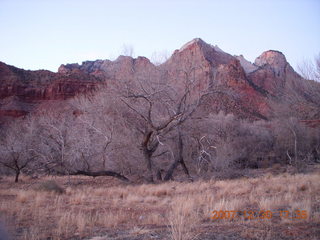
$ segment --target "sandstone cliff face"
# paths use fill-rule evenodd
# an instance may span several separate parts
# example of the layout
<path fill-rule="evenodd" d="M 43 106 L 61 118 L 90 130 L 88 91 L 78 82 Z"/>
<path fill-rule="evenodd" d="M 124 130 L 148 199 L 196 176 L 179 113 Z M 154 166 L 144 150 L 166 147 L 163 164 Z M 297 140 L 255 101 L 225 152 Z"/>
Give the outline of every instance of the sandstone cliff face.
<path fill-rule="evenodd" d="M 310 83 L 302 79 L 291 67 L 282 53 L 277 51 L 267 51 L 257 58 L 253 64 L 245 60 L 243 56 L 232 56 L 217 47 L 206 43 L 200 39 L 194 39 L 186 44 L 180 49 L 175 51 L 171 57 L 163 64 L 156 66 L 144 57 L 135 58 L 123 56 L 118 57 L 115 61 L 104 60 L 86 61 L 81 64 L 71 64 L 61 65 L 57 73 L 44 70 L 36 71 L 28 71 L 10 66 L 0 62 L 0 116 L 22 116 L 34 110 L 38 105 L 50 100 L 62 100 L 92 91 L 102 84 L 111 88 L 118 89 L 122 87 L 122 82 L 136 82 L 140 79 L 148 81 L 164 81 L 172 86 L 179 92 L 183 91 L 185 81 L 192 81 L 196 79 L 197 84 L 196 88 L 201 91 L 211 89 L 212 93 L 202 99 L 202 104 L 198 111 L 200 115 L 220 111 L 231 112 L 241 117 L 257 119 L 267 119 L 273 116 L 274 107 L 288 102 L 307 119 L 319 115 L 319 83 Z"/>
<path fill-rule="evenodd" d="M 258 69 L 250 73 L 248 77 L 254 84 L 265 90 L 269 93 L 273 95 L 279 95 L 283 90 L 285 85 L 286 79 L 286 71 L 294 71 L 287 62 L 285 56 L 281 52 L 273 51 L 266 51 L 256 59 L 254 65 L 258 67 Z"/>
<path fill-rule="evenodd" d="M 243 55 L 239 55 L 241 56 L 235 56 L 235 58 L 239 60 L 240 63 L 244 70 L 247 74 L 257 70 L 259 67 L 245 59 Z"/>
<path fill-rule="evenodd" d="M 0 117 L 10 116 L 15 117 L 22 116 L 33 110 L 36 106 L 45 101 L 52 100 L 63 100 L 74 96 L 78 94 L 94 90 L 102 82 L 99 78 L 84 73 L 80 71 L 67 74 L 54 73 L 49 71 L 42 70 L 38 71 L 27 71 L 10 66 L 0 62 Z"/>
<path fill-rule="evenodd" d="M 265 95 L 266 93 L 248 79 L 248 76 L 239 59 L 228 54 L 217 48 L 206 43 L 200 39 L 196 39 L 183 46 L 180 50 L 176 50 L 173 55 L 164 65 L 169 72 L 172 79 L 176 79 L 175 85 L 181 83 L 183 78 L 188 71 L 193 78 L 197 79 L 199 84 L 198 89 L 204 91 L 207 89 L 212 89 L 212 94 L 204 98 L 198 114 L 223 111 L 227 113 L 233 113 L 241 117 L 257 119 L 267 119 L 270 114 L 270 109 Z M 256 69 L 260 67 L 251 65 Z"/>
<path fill-rule="evenodd" d="M 255 61 L 254 65 L 260 67 L 256 70 L 247 74 L 247 76 L 249 81 L 253 83 L 256 88 L 266 93 L 268 97 L 268 102 L 273 105 L 274 108 L 290 109 L 292 115 L 298 116 L 300 118 L 320 118 L 320 106 L 319 102 L 320 98 L 320 84 L 313 81 L 303 79 L 299 74 L 297 74 L 287 61 L 285 57 L 281 52 L 270 50 L 261 54 Z"/>
<path fill-rule="evenodd" d="M 132 78 L 133 74 L 137 72 L 147 71 L 151 68 L 155 67 L 147 58 L 143 57 L 139 57 L 135 59 L 131 57 L 127 56 L 120 56 L 114 61 L 107 60 L 87 61 L 83 62 L 81 65 L 77 64 L 71 64 L 61 65 L 58 70 L 58 73 L 65 74 L 70 74 L 76 71 L 81 71 L 81 72 L 95 76 L 102 76 L 106 79 L 117 79 Z"/>
<path fill-rule="evenodd" d="M 91 75 L 86 74 L 81 71 L 76 71 L 66 74 L 55 73 L 43 70 L 35 71 L 27 71 L 0 63 L 0 99 L 2 99 L 11 96 L 16 96 L 23 100 L 28 101 L 44 100 L 65 99 L 75 95 L 79 92 L 83 92 L 87 89 L 92 90 L 95 85 L 102 81 L 101 80 Z"/>

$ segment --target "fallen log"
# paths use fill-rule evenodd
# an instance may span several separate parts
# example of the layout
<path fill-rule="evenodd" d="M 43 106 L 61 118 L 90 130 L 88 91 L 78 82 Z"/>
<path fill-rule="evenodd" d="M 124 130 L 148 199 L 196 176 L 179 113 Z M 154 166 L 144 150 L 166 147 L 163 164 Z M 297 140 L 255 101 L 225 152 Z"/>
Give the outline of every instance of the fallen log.
<path fill-rule="evenodd" d="M 69 174 L 72 175 L 82 175 L 94 177 L 103 176 L 111 176 L 119 179 L 126 182 L 129 182 L 129 179 L 121 174 L 116 172 L 110 171 L 103 171 L 91 172 L 79 170 L 77 171 Z"/>

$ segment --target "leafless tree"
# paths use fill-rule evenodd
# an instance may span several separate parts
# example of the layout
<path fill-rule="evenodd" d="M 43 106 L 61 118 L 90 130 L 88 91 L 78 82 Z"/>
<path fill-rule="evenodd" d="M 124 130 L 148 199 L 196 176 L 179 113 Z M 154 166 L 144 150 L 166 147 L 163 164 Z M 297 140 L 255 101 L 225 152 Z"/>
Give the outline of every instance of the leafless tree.
<path fill-rule="evenodd" d="M 307 163 L 306 158 L 312 152 L 317 153 L 317 136 L 314 136 L 312 132 L 318 132 L 306 124 L 310 121 L 316 121 L 319 117 L 319 111 L 320 91 L 319 84 L 312 80 L 301 79 L 298 81 L 293 79 L 291 83 L 288 87 L 290 92 L 285 92 L 280 100 L 282 104 L 271 102 L 269 103 L 273 111 L 273 116 L 270 123 L 271 129 L 275 138 L 274 151 L 283 161 L 298 168 L 300 168 Z M 298 85 L 302 90 L 297 89 Z"/>
<path fill-rule="evenodd" d="M 174 158 L 165 175 L 163 179 L 165 181 L 172 179 L 173 174 L 176 169 L 179 166 L 177 165 L 181 165 L 183 170 L 185 174 L 189 179 L 189 180 L 193 181 L 193 179 L 190 174 L 190 172 L 186 164 L 186 161 L 184 160 L 185 148 L 185 144 L 183 138 L 183 130 L 182 132 L 181 127 L 179 124 L 176 129 L 177 134 L 176 135 L 176 146 L 177 144 L 176 151 L 176 156 L 174 156 Z"/>
<path fill-rule="evenodd" d="M 27 121 L 17 120 L 7 126 L 5 130 L 2 130 L 2 135 L 0 138 L 0 164 L 9 169 L 13 170 L 15 173 L 15 182 L 18 182 L 21 172 L 28 168 L 36 158 L 36 156 L 32 150 L 33 140 L 35 136 L 33 127 L 31 121 L 29 126 Z"/>
<path fill-rule="evenodd" d="M 278 118 L 280 119 L 275 119 L 270 122 L 271 130 L 274 137 L 274 143 L 273 150 L 282 160 L 283 158 L 283 162 L 293 166 L 299 171 L 303 170 L 306 165 L 313 162 L 317 162 L 319 157 L 318 154 L 320 151 L 319 145 L 320 141 L 320 136 L 318 132 L 316 127 L 308 126 L 305 122 L 293 117 L 286 119 Z"/>
<path fill-rule="evenodd" d="M 225 114 L 221 112 L 217 114 L 211 114 L 206 117 L 194 119 L 189 119 L 185 127 L 188 135 L 191 140 L 186 146 L 192 159 L 192 164 L 198 176 L 206 176 L 210 177 L 214 174 L 224 177 L 232 177 L 235 171 L 245 168 L 252 167 L 258 167 L 257 158 L 267 158 L 272 149 L 273 138 L 268 125 L 267 121 L 262 120 L 258 121 L 247 120 L 238 118 L 232 114 Z"/>
<path fill-rule="evenodd" d="M 160 65 L 169 59 L 169 55 L 170 56 L 167 50 L 162 50 L 164 51 L 156 52 L 158 51 L 154 52 L 153 53 L 151 57 L 151 62 L 157 66 Z"/>
<path fill-rule="evenodd" d="M 186 121 L 190 115 L 194 112 L 200 101 L 200 97 L 205 93 L 198 91 L 197 85 L 198 83 L 194 77 L 194 73 L 195 68 L 192 69 L 182 70 L 180 75 L 184 77 L 180 78 L 179 88 L 175 88 L 169 81 L 166 70 L 164 69 L 159 70 L 159 74 L 153 78 L 146 74 L 144 77 L 138 76 L 136 81 L 129 86 L 127 85 L 121 99 L 123 103 L 133 115 L 132 119 L 136 129 L 142 135 L 142 141 L 140 147 L 144 157 L 148 173 L 147 180 L 153 183 L 154 179 L 154 172 L 158 172 L 154 167 L 153 158 L 158 157 L 167 152 L 161 151 L 164 139 L 166 135 L 174 130 L 177 130 L 179 145 L 180 147 L 179 152 L 183 146 L 183 141 L 181 135 L 181 131 L 178 130 L 180 125 Z M 166 181 L 170 178 L 177 165 L 182 164 L 186 170 L 182 154 L 178 156 L 169 168 L 168 172 L 165 177 Z"/>
<path fill-rule="evenodd" d="M 111 168 L 115 169 L 117 164 L 116 160 L 112 158 L 119 149 L 116 142 L 123 140 L 126 136 L 121 136 L 120 132 L 121 126 L 121 122 L 118 110 L 112 103 L 112 98 L 105 91 L 98 91 L 95 95 L 90 98 L 84 97 L 80 97 L 72 101 L 72 104 L 75 109 L 74 125 L 72 134 L 78 141 L 73 147 L 74 152 L 72 156 L 75 168 L 79 168 L 71 174 L 75 175 L 78 174 L 92 176 L 113 176 L 123 180 L 128 181 L 128 179 L 121 174 L 115 171 L 109 169 Z M 80 167 L 79 161 L 82 163 Z"/>
<path fill-rule="evenodd" d="M 134 47 L 132 45 L 128 44 L 123 44 L 122 46 L 121 55 L 125 56 L 134 57 L 135 53 L 134 52 Z"/>
<path fill-rule="evenodd" d="M 301 76 L 306 79 L 309 80 L 320 81 L 320 52 L 317 57 L 315 57 L 314 61 L 309 60 L 305 60 L 297 66 L 297 69 Z"/>
<path fill-rule="evenodd" d="M 113 143 L 114 135 L 114 120 L 115 115 L 108 111 L 110 102 L 103 102 L 105 96 L 96 91 L 95 96 L 82 96 L 65 102 L 61 107 L 48 108 L 38 113 L 35 117 L 37 120 L 38 135 L 39 137 L 37 143 L 32 150 L 34 154 L 38 157 L 38 169 L 47 173 L 72 175 L 103 176 L 112 176 L 128 182 L 128 179 L 118 172 L 111 170 L 113 161 L 109 161 L 109 156 L 112 151 L 110 146 L 114 147 Z"/>

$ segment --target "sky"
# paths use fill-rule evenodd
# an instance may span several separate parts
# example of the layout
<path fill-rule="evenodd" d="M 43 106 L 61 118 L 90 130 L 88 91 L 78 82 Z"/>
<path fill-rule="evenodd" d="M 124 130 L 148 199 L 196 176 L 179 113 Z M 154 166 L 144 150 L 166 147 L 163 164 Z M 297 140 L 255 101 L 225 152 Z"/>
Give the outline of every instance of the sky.
<path fill-rule="evenodd" d="M 145 56 L 154 60 L 154 56 L 167 54 L 171 55 L 173 51 L 194 38 L 200 38 L 213 45 L 217 45 L 223 50 L 233 55 L 242 55 L 251 62 L 263 52 L 271 49 L 280 51 L 284 53 L 288 61 L 294 68 L 302 61 L 312 59 L 320 52 L 320 0 L 215 0 L 160 0 L 156 1 L 150 0 L 85 0 L 0 0 L 0 61 L 22 68 L 31 70 L 46 69 L 56 72 L 60 64 L 73 63 L 80 63 L 87 60 L 106 59 L 115 59 L 118 55 L 126 53 L 128 49 L 133 49 L 134 56 Z"/>

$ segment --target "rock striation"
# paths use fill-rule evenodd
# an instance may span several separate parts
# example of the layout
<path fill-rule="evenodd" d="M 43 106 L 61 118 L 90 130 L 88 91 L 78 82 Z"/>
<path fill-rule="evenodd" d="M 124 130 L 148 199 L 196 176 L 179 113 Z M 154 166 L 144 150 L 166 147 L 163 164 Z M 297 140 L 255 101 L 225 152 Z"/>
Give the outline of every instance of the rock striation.
<path fill-rule="evenodd" d="M 159 66 L 152 64 L 149 59 L 142 57 L 134 58 L 126 56 L 120 56 L 114 61 L 106 60 L 86 61 L 81 64 L 69 64 L 61 65 L 56 73 L 45 70 L 29 71 L 17 68 L 0 62 L 0 118 L 7 117 L 16 117 L 23 116 L 35 110 L 39 105 L 49 101 L 58 100 L 62 101 L 79 95 L 93 92 L 101 85 L 117 88 L 121 87 L 121 81 L 132 81 L 143 78 L 157 79 L 164 78 L 179 91 L 183 81 L 187 78 L 197 79 L 198 88 L 203 91 L 208 89 L 219 90 L 219 94 L 209 94 L 201 99 L 201 105 L 198 111 L 198 115 L 221 111 L 231 112 L 243 118 L 266 119 L 274 116 L 274 110 L 282 106 L 292 107 L 302 119 L 320 118 L 319 101 L 320 84 L 302 79 L 292 68 L 282 53 L 278 51 L 270 50 L 263 53 L 252 63 L 248 61 L 242 56 L 233 56 L 225 52 L 218 47 L 209 44 L 197 37 L 174 52 L 168 60 Z"/>

